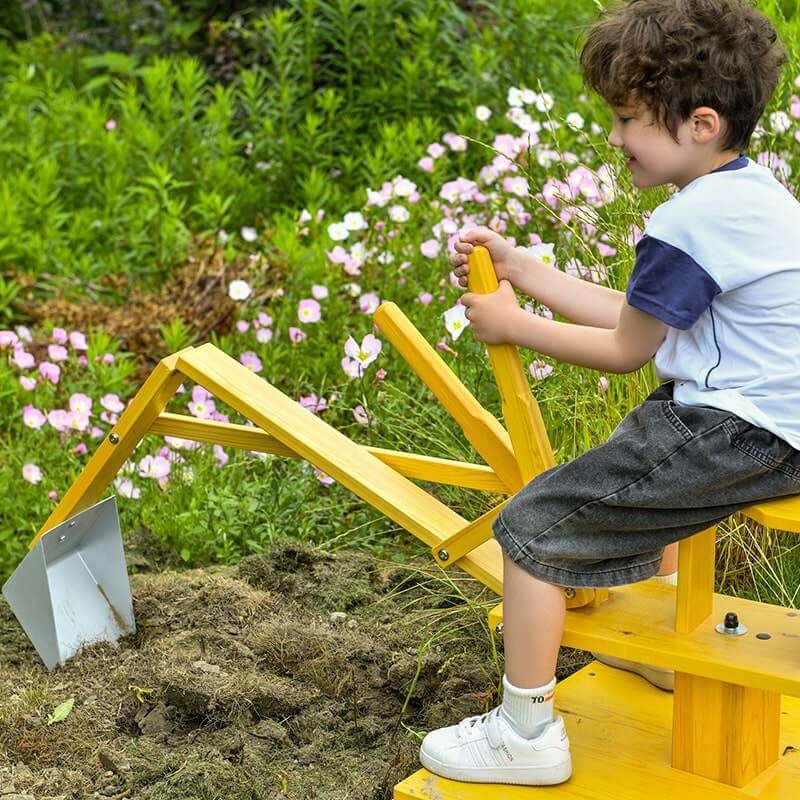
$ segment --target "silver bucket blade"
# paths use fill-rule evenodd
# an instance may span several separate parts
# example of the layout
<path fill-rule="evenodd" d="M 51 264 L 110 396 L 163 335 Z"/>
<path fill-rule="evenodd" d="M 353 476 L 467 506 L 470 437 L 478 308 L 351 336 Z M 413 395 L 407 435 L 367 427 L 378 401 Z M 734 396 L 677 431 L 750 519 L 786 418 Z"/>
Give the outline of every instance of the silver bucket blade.
<path fill-rule="evenodd" d="M 44 534 L 28 553 L 2 588 L 3 595 L 48 669 L 63 664 L 83 646 L 100 641 L 116 642 L 121 636 L 135 632 L 132 601 L 115 498 L 111 496 L 74 516 Z"/>

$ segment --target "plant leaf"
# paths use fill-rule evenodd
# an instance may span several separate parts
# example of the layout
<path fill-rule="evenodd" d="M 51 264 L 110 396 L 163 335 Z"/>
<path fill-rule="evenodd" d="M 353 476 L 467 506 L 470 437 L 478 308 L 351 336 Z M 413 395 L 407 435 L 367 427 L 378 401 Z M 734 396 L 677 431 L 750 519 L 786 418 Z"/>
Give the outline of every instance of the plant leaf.
<path fill-rule="evenodd" d="M 52 724 L 64 721 L 69 715 L 74 705 L 75 699 L 70 697 L 69 699 L 57 706 L 53 712 L 53 713 L 48 716 L 48 726 Z"/>

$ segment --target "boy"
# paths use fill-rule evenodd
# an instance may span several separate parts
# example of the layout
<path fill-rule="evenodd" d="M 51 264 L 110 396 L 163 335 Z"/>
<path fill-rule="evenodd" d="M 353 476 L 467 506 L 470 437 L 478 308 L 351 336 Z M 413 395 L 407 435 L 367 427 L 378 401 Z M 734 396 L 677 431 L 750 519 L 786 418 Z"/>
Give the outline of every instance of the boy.
<path fill-rule="evenodd" d="M 608 143 L 623 150 L 637 188 L 674 184 L 679 191 L 654 211 L 636 248 L 636 262 L 625 293 L 576 279 L 520 251 L 485 227 L 461 235 L 449 262 L 465 286 L 467 254 L 479 243 L 489 250 L 501 284 L 495 294 L 462 296 L 475 338 L 486 343 L 512 343 L 582 366 L 618 374 L 637 370 L 653 357 L 661 386 L 624 418 L 606 443 L 537 476 L 513 498 L 494 523 L 493 531 L 504 552 L 504 690 L 502 704 L 490 712 L 429 733 L 421 745 L 421 761 L 427 769 L 454 780 L 544 785 L 561 783 L 572 775 L 569 745 L 562 717 L 553 718 L 554 675 L 565 615 L 564 587 L 606 587 L 636 582 L 674 571 L 677 542 L 762 499 L 800 493 L 800 205 L 767 168 L 742 155 L 776 85 L 786 55 L 769 20 L 741 0 L 634 0 L 610 11 L 591 29 L 580 57 L 585 80 L 610 104 L 614 117 Z M 514 288 L 542 302 L 576 324 L 556 322 L 524 312 L 515 299 Z M 670 565 L 661 564 L 665 548 L 672 545 Z"/>

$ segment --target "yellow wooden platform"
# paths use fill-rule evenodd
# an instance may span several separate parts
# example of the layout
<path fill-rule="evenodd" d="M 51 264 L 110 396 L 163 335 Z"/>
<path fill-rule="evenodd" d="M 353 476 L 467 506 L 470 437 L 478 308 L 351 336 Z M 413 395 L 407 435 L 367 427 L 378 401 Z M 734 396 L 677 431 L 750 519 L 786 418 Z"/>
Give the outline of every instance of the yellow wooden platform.
<path fill-rule="evenodd" d="M 451 781 L 421 769 L 395 787 L 393 800 L 531 800 L 536 797 L 557 800 L 793 800 L 800 797 L 800 700 L 783 696 L 781 719 L 781 758 L 742 788 L 723 784 L 670 767 L 673 694 L 653 687 L 641 676 L 593 662 L 557 685 L 554 711 L 564 718 L 570 741 L 574 775 L 566 782 L 557 786 L 525 787 L 495 784 L 472 784 Z"/>

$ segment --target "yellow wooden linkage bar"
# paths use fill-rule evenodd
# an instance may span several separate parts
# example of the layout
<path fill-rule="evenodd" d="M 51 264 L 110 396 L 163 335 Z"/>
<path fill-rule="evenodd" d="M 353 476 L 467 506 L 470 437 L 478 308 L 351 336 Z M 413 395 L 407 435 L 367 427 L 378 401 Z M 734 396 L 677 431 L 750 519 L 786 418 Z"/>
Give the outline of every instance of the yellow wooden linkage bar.
<path fill-rule="evenodd" d="M 508 434 L 498 420 L 485 409 L 480 404 L 398 307 L 393 302 L 382 303 L 373 316 L 382 332 L 418 376 L 428 387 L 460 426 L 466 438 L 506 485 L 506 492 L 514 493 L 522 487 L 523 481 L 517 459 Z"/>
<path fill-rule="evenodd" d="M 256 427 L 196 418 L 164 412 L 155 420 L 148 433 L 173 436 L 191 440 L 297 458 L 301 457 L 273 436 Z M 364 446 L 365 450 L 406 477 L 441 484 L 457 486 L 498 493 L 507 493 L 506 487 L 490 467 L 485 465 L 473 464 L 374 447 Z"/>

